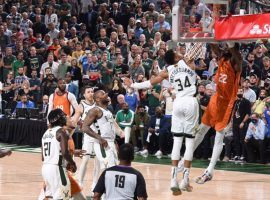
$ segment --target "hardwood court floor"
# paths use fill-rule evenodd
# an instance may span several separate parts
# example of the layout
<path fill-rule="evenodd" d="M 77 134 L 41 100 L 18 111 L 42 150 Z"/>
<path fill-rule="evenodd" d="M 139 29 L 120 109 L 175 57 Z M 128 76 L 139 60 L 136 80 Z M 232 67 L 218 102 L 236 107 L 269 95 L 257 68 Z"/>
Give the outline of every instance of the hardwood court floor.
<path fill-rule="evenodd" d="M 238 172 L 233 172 L 218 170 L 215 173 L 214 179 L 204 185 L 197 185 L 196 183 L 192 183 L 194 190 L 190 193 L 185 192 L 180 196 L 175 197 L 171 195 L 169 188 L 170 182 L 170 166 L 164 165 L 141 163 L 133 163 L 133 166 L 137 169 L 142 172 L 146 180 L 149 199 L 154 200 L 172 200 L 176 199 L 187 200 L 256 200 L 270 200 L 270 175 Z M 0 200 L 37 200 L 42 185 L 41 168 L 41 155 L 36 153 L 14 152 L 12 156 L 0 159 Z M 89 195 L 89 189 L 92 181 L 91 172 L 93 164 L 92 160 L 89 161 L 85 183 L 84 194 Z M 193 179 L 202 173 L 203 169 L 193 168 L 191 172 L 191 178 Z M 79 168 L 80 159 L 76 159 L 78 167 Z"/>

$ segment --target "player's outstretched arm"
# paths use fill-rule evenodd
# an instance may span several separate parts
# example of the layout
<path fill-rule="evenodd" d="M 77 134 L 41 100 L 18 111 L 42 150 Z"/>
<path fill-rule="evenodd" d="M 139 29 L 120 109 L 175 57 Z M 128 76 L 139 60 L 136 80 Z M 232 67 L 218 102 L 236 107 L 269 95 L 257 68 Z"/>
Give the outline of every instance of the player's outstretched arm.
<path fill-rule="evenodd" d="M 242 62 L 243 60 L 240 52 L 238 47 L 234 44 L 236 43 L 231 42 L 227 42 L 228 47 L 230 52 L 232 55 L 232 64 L 236 72 L 241 72 L 242 70 Z"/>
<path fill-rule="evenodd" d="M 150 88 L 154 85 L 160 83 L 165 79 L 168 78 L 168 72 L 164 70 L 162 71 L 155 77 L 150 79 L 150 80 L 139 83 L 132 83 L 132 80 L 130 79 L 125 78 L 124 80 L 124 84 L 128 87 L 130 87 L 134 89 L 146 89 Z"/>
<path fill-rule="evenodd" d="M 100 144 L 105 147 L 107 147 L 108 144 L 107 141 L 102 138 L 99 134 L 94 131 L 93 130 L 90 126 L 94 123 L 95 120 L 100 118 L 101 117 L 103 113 L 102 114 L 101 110 L 96 107 L 93 107 L 88 113 L 85 119 L 84 120 L 82 127 L 82 131 L 88 135 L 99 140 Z"/>
<path fill-rule="evenodd" d="M 218 44 L 214 43 L 211 43 L 210 46 L 211 49 L 214 53 L 214 55 L 215 53 L 217 57 L 220 57 L 221 53 L 221 50 Z"/>

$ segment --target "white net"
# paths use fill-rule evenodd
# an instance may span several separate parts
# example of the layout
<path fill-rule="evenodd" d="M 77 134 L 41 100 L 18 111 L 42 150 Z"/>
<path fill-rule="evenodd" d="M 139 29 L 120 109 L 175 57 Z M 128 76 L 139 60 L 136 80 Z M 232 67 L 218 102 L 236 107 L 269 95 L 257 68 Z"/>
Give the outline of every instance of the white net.
<path fill-rule="evenodd" d="M 186 43 L 186 55 L 185 55 L 188 59 L 192 60 L 191 59 L 197 60 L 198 59 L 203 59 L 205 58 L 206 50 L 207 50 L 206 47 L 206 43 L 199 42 L 196 42 L 192 43 Z"/>

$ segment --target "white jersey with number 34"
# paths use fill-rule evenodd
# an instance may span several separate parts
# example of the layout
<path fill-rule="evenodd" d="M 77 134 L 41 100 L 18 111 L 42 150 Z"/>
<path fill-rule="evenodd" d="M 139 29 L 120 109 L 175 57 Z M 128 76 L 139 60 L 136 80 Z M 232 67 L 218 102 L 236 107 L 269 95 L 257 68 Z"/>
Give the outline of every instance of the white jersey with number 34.
<path fill-rule="evenodd" d="M 171 65 L 167 67 L 167 70 L 169 74 L 169 81 L 173 87 L 176 93 L 176 97 L 193 96 L 196 92 L 196 72 L 189 67 L 185 62 L 184 60 L 180 60 L 177 65 Z"/>

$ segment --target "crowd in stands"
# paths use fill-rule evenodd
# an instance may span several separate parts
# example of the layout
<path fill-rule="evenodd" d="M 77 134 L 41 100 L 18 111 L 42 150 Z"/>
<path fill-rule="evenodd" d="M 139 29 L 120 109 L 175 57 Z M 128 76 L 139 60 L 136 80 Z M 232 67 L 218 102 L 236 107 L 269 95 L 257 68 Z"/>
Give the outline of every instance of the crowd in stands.
<path fill-rule="evenodd" d="M 108 92 L 111 99 L 110 108 L 114 114 L 118 123 L 124 130 L 127 126 L 131 134 L 130 142 L 144 155 L 151 153 L 161 156 L 165 154 L 170 154 L 172 141 L 170 130 L 170 120 L 172 112 L 173 89 L 165 82 L 150 89 L 136 91 L 123 87 L 122 78 L 129 77 L 138 82 L 149 79 L 157 74 L 166 67 L 164 56 L 168 48 L 167 42 L 171 39 L 172 21 L 172 0 L 166 0 L 125 0 L 121 1 L 87 0 L 0 0 L 0 79 L 1 83 L 0 88 L 2 101 L 1 110 L 10 109 L 12 113 L 16 107 L 29 108 L 33 107 L 40 108 L 40 112 L 46 112 L 49 96 L 56 91 L 58 80 L 65 80 L 67 91 L 73 93 L 79 102 L 83 96 L 79 93 L 85 84 L 102 88 Z M 240 48 L 243 59 L 243 66 L 241 86 L 232 118 L 232 130 L 226 133 L 224 161 L 235 160 L 266 163 L 269 157 L 270 119 L 270 40 L 258 40 L 257 42 L 242 44 Z M 203 111 L 207 105 L 211 96 L 215 93 L 215 82 L 220 80 L 215 75 L 218 65 L 218 57 L 208 48 L 204 59 L 196 60 L 198 79 L 198 91 L 197 96 Z M 185 27 L 187 32 L 197 28 L 201 28 L 203 24 L 209 25 L 213 19 L 211 18 L 212 9 L 211 5 L 206 5 L 206 19 L 202 19 L 203 4 L 198 0 L 183 0 L 181 6 L 181 12 L 188 16 L 188 22 Z M 196 157 L 207 159 L 211 154 L 211 147 L 215 132 L 211 129 L 195 154 Z M 241 9 L 248 9 L 247 1 L 239 0 L 231 0 L 231 11 L 237 15 Z M 175 51 L 185 55 L 186 48 L 185 43 L 179 43 Z"/>

